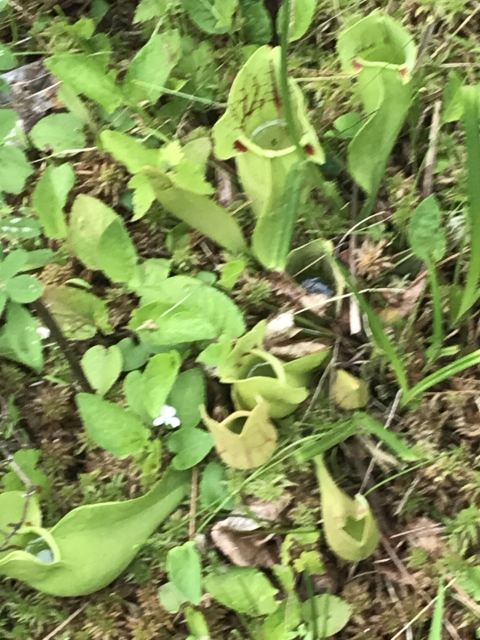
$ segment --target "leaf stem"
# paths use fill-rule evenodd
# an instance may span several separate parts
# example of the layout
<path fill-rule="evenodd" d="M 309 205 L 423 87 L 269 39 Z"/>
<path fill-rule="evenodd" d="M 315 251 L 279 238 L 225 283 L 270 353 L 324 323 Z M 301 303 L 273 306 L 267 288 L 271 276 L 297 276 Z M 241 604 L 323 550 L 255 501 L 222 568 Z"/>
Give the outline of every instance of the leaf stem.
<path fill-rule="evenodd" d="M 61 329 L 48 309 L 41 300 L 37 300 L 31 304 L 31 307 L 36 313 L 41 320 L 50 331 L 52 336 L 69 364 L 72 372 L 81 389 L 87 393 L 95 393 L 85 375 L 79 361 L 67 341 Z"/>

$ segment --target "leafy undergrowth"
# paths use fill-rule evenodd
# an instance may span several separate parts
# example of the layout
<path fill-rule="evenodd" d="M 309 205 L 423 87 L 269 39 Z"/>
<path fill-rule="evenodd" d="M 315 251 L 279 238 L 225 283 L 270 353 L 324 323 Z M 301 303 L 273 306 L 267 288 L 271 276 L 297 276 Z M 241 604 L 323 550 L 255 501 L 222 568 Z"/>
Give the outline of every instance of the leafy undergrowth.
<path fill-rule="evenodd" d="M 100 0 L 67 4 L 0 2 L 0 200 L 0 369 L 1 435 L 0 554 L 0 637 L 7 640 L 298 639 L 467 639 L 480 637 L 479 500 L 479 387 L 480 167 L 478 70 L 479 7 L 463 0 L 380 2 L 293 0 L 282 3 L 259 0 L 147 0 L 117 3 Z"/>

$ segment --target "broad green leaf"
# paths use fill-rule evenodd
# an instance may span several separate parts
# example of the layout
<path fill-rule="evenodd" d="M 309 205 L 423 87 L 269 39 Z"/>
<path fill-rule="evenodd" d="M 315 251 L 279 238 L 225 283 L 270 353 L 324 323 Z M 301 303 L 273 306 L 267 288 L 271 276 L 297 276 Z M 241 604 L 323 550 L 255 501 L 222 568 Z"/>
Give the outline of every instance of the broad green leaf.
<path fill-rule="evenodd" d="M 446 237 L 444 228 L 441 227 L 442 219 L 442 214 L 435 196 L 431 195 L 423 200 L 417 207 L 413 213 L 410 220 L 408 235 L 410 247 L 415 254 L 423 260 L 437 262 L 444 257 L 446 249 Z"/>
<path fill-rule="evenodd" d="M 36 300 L 42 295 L 44 287 L 40 281 L 30 275 L 22 274 L 9 279 L 7 283 L 6 290 L 11 300 L 23 304 L 27 304 Z"/>
<path fill-rule="evenodd" d="M 86 138 L 83 129 L 84 123 L 74 115 L 70 113 L 59 113 L 50 115 L 43 118 L 35 124 L 30 133 L 30 136 L 35 147 L 41 151 L 59 153 L 71 150 L 82 149 L 85 145 Z"/>
<path fill-rule="evenodd" d="M 92 388 L 102 396 L 110 389 L 118 378 L 122 370 L 122 354 L 118 346 L 113 345 L 107 349 L 101 345 L 95 345 L 86 351 L 81 360 L 81 365 Z"/>
<path fill-rule="evenodd" d="M 201 419 L 200 406 L 205 403 L 205 382 L 201 370 L 197 368 L 193 368 L 181 373 L 177 378 L 171 390 L 167 400 L 167 404 L 175 407 L 177 416 L 180 419 L 182 428 L 192 428 L 197 426 Z"/>
<path fill-rule="evenodd" d="M 82 421 L 91 439 L 99 446 L 121 459 L 140 452 L 146 448 L 151 432 L 129 411 L 116 404 L 108 402 L 93 394 L 81 393 L 76 396 L 76 401 Z"/>
<path fill-rule="evenodd" d="M 0 0 L 0 11 L 1 11 L 8 5 L 9 1 L 10 0 Z"/>
<path fill-rule="evenodd" d="M 163 258 L 152 258 L 146 260 L 139 265 L 134 278 L 129 282 L 129 286 L 138 296 L 142 298 L 142 304 L 157 300 L 159 295 L 158 288 L 168 277 L 171 269 L 171 261 Z"/>
<path fill-rule="evenodd" d="M 199 28 L 210 34 L 216 34 L 225 33 L 230 29 L 234 13 L 238 4 L 238 0 L 181 0 L 184 9 Z"/>
<path fill-rule="evenodd" d="M 7 254 L 7 255 L 0 263 L 0 281 L 6 282 L 11 278 L 18 274 L 26 266 L 28 259 L 28 253 L 22 249 L 17 249 Z"/>
<path fill-rule="evenodd" d="M 134 276 L 138 259 L 137 253 L 134 245 L 120 217 L 118 217 L 110 223 L 100 236 L 97 247 L 97 256 L 99 268 L 106 274 L 108 278 L 114 282 L 127 283 Z"/>
<path fill-rule="evenodd" d="M 37 238 L 41 235 L 41 223 L 36 219 L 27 215 L 20 217 L 17 215 L 12 216 L 8 216 L 0 220 L 0 229 L 1 233 L 12 239 L 19 240 L 23 240 Z"/>
<path fill-rule="evenodd" d="M 202 508 L 215 510 L 223 502 L 223 508 L 229 510 L 233 505 L 233 499 L 229 499 L 229 493 L 227 483 L 228 481 L 225 466 L 216 462 L 211 462 L 206 465 L 201 477 L 199 495 Z"/>
<path fill-rule="evenodd" d="M 278 592 L 264 574 L 257 569 L 248 567 L 224 567 L 214 571 L 204 579 L 204 585 L 207 592 L 215 599 L 225 606 L 238 612 L 253 616 L 268 615 L 277 609 L 279 603 L 275 600 L 275 596 Z"/>
<path fill-rule="evenodd" d="M 124 84 L 124 92 L 129 102 L 135 105 L 147 101 L 154 104 L 161 96 L 171 71 L 179 59 L 181 52 L 181 39 L 178 30 L 173 30 L 154 35 L 135 56 L 128 68 Z"/>
<path fill-rule="evenodd" d="M 45 65 L 51 73 L 70 86 L 78 93 L 84 95 L 98 103 L 104 108 L 107 113 L 111 113 L 122 104 L 123 100 L 121 89 L 117 86 L 113 73 L 106 70 L 103 58 L 83 53 L 62 53 L 45 60 Z"/>
<path fill-rule="evenodd" d="M 242 29 L 245 35 L 246 40 L 254 44 L 263 45 L 270 43 L 273 36 L 272 22 L 271 17 L 264 4 L 264 0 L 239 0 L 239 4 L 243 21 Z"/>
<path fill-rule="evenodd" d="M 204 340 L 214 340 L 223 335 L 227 335 L 232 338 L 240 336 L 244 332 L 245 327 L 241 311 L 225 294 L 198 281 L 184 286 L 181 281 L 180 286 L 176 287 L 175 277 L 164 281 L 172 285 L 168 297 L 163 297 L 163 302 L 153 302 L 134 311 L 129 327 L 136 332 L 146 342 L 158 345 L 165 345 Z"/>
<path fill-rule="evenodd" d="M 14 460 L 33 484 L 41 488 L 40 493 L 37 493 L 40 499 L 48 497 L 51 491 L 50 483 L 48 477 L 41 471 L 37 467 L 41 452 L 35 449 L 20 449 L 12 455 Z M 2 483 L 6 491 L 25 491 L 25 484 L 19 476 L 13 470 L 6 473 L 2 478 Z"/>
<path fill-rule="evenodd" d="M 297 635 L 291 632 L 299 625 L 301 620 L 300 615 L 300 602 L 297 596 L 289 594 L 289 597 L 281 602 L 276 610 L 267 616 L 262 626 L 262 640 L 286 640 Z"/>
<path fill-rule="evenodd" d="M 342 369 L 338 369 L 335 373 L 335 378 L 332 387 L 332 395 L 337 405 L 344 409 L 349 410 L 358 409 L 364 407 L 368 402 L 369 397 L 368 388 L 365 382 Z"/>
<path fill-rule="evenodd" d="M 42 175 L 40 179 L 37 183 L 33 195 L 32 204 L 42 224 L 45 235 L 51 239 L 63 239 L 67 237 L 67 228 L 65 219 L 64 208 L 68 198 L 68 195 L 75 182 L 75 173 L 70 163 L 65 163 L 59 166 L 49 166 Z"/>
<path fill-rule="evenodd" d="M 0 108 L 0 141 L 4 140 L 12 130 L 14 128 L 18 118 L 16 112 L 12 109 Z"/>
<path fill-rule="evenodd" d="M 272 455 L 276 448 L 277 438 L 277 432 L 269 416 L 268 404 L 261 399 L 252 411 L 237 411 L 233 413 L 220 423 L 210 418 L 202 407 L 202 418 L 212 435 L 214 440 L 217 453 L 226 464 L 235 469 L 246 469 L 257 468 L 266 462 Z"/>
<path fill-rule="evenodd" d="M 5 308 L 6 303 L 8 298 L 6 293 L 0 289 L 0 316 L 2 315 Z"/>
<path fill-rule="evenodd" d="M 170 435 L 167 444 L 169 450 L 177 454 L 172 461 L 173 468 L 180 470 L 188 469 L 194 466 L 203 460 L 208 454 L 214 446 L 214 442 L 212 436 L 206 431 L 196 428 L 184 428 L 182 427 Z"/>
<path fill-rule="evenodd" d="M 171 582 L 168 582 L 161 586 L 158 592 L 158 598 L 162 606 L 170 613 L 178 613 L 184 604 L 188 601 Z"/>
<path fill-rule="evenodd" d="M 152 425 L 152 420 L 147 411 L 143 402 L 144 396 L 144 389 L 143 376 L 140 371 L 131 371 L 126 377 L 124 381 L 124 393 L 129 407 L 145 424 Z"/>
<path fill-rule="evenodd" d="M 184 610 L 185 619 L 189 631 L 193 636 L 194 639 L 199 640 L 204 640 L 210 636 L 209 627 L 205 617 L 201 611 L 193 609 L 193 608 L 189 606 Z"/>
<path fill-rule="evenodd" d="M 242 259 L 236 259 L 238 260 L 233 260 L 227 263 L 222 267 L 221 276 L 218 282 L 218 285 L 230 292 L 235 286 L 246 267 L 245 261 Z"/>
<path fill-rule="evenodd" d="M 131 178 L 128 184 L 128 187 L 133 190 L 133 205 L 134 215 L 131 221 L 136 221 L 142 218 L 147 213 L 155 199 L 156 198 L 154 190 L 148 177 L 143 173 L 138 173 Z"/>
<path fill-rule="evenodd" d="M 17 59 L 11 48 L 5 45 L 0 43 L 0 71 L 7 71 L 17 66 Z"/>
<path fill-rule="evenodd" d="M 83 340 L 91 338 L 96 334 L 97 328 L 105 334 L 112 334 L 112 328 L 109 322 L 108 309 L 104 301 L 89 292 L 76 288 L 65 286 L 50 286 L 45 289 L 43 300 L 47 306 L 67 338 L 74 340 Z"/>
<path fill-rule="evenodd" d="M 139 172 L 146 166 L 157 166 L 160 160 L 159 149 L 150 149 L 144 146 L 133 137 L 121 132 L 107 130 L 100 133 L 100 138 L 103 148 L 111 154 L 116 160 L 124 165 L 130 172 L 135 174 Z"/>
<path fill-rule="evenodd" d="M 155 355 L 149 362 L 143 374 L 143 383 L 144 387 L 143 402 L 146 409 L 152 420 L 156 419 L 160 415 L 162 407 L 166 404 L 167 398 L 172 389 L 178 374 L 181 364 L 181 358 L 177 351 L 169 351 L 171 352 Z"/>
<path fill-rule="evenodd" d="M 166 13 L 171 0 L 141 0 L 137 6 L 135 11 L 135 15 L 133 20 L 133 24 L 145 22 L 154 18 L 158 18 L 163 17 Z"/>
<path fill-rule="evenodd" d="M 4 146 L 0 148 L 0 190 L 9 193 L 17 195 L 23 191 L 27 179 L 33 172 L 33 168 L 26 158 L 22 150 L 14 146 Z"/>
<path fill-rule="evenodd" d="M 233 216 L 226 210 L 204 195 L 198 194 L 173 186 L 169 180 L 165 183 L 165 177 L 157 170 L 146 170 L 157 198 L 168 211 L 198 231 L 234 253 L 246 251 L 246 246 L 241 229 Z"/>
<path fill-rule="evenodd" d="M 288 41 L 292 42 L 297 40 L 304 36 L 311 24 L 315 11 L 317 3 L 317 0 L 294 0 L 291 5 L 288 34 Z M 277 22 L 277 30 L 280 34 L 282 22 L 283 7 L 282 5 L 279 12 Z"/>
<path fill-rule="evenodd" d="M 101 268 L 98 252 L 98 246 L 101 236 L 113 221 L 117 219 L 117 214 L 109 207 L 99 200 L 90 196 L 81 194 L 74 201 L 70 217 L 69 234 L 69 242 L 77 258 L 88 268 L 94 270 L 98 270 Z"/>
<path fill-rule="evenodd" d="M 40 372 L 43 366 L 43 359 L 41 339 L 37 332 L 37 328 L 36 321 L 26 308 L 19 304 L 15 303 L 9 303 L 6 312 L 6 320 L 5 324 L 0 331 L 0 355 L 10 359 L 24 364 L 38 372 Z"/>
<path fill-rule="evenodd" d="M 308 623 L 313 626 L 314 619 L 316 619 L 316 626 L 321 638 L 331 637 L 341 631 L 347 624 L 350 618 L 351 613 L 349 605 L 345 601 L 338 597 L 328 594 L 323 594 L 310 598 L 302 604 L 301 608 L 302 618 Z"/>
<path fill-rule="evenodd" d="M 321 456 L 316 456 L 315 462 L 321 497 L 321 510 L 325 537 L 328 545 L 340 558 L 354 562 L 362 560 L 370 556 L 378 546 L 379 538 L 379 533 L 376 521 L 365 498 L 358 494 L 352 499 L 338 487 L 329 472 Z"/>
<path fill-rule="evenodd" d="M 20 579 L 39 591 L 62 597 L 74 597 L 86 595 L 102 589 L 115 580 L 130 563 L 138 551 L 167 516 L 177 508 L 189 491 L 189 479 L 187 474 L 169 471 L 148 493 L 138 498 L 131 500 L 84 505 L 71 511 L 49 530 L 40 527 L 41 517 L 35 497 L 28 502 L 27 519 L 35 528 L 28 527 L 29 536 L 16 536 L 12 544 L 18 543 L 20 548 L 2 553 L 0 559 L 0 573 L 8 577 Z M 10 492 L 0 495 L 0 534 L 6 531 L 4 519 L 8 522 L 19 522 L 25 509 L 25 496 L 18 492 Z M 40 553 L 36 552 L 32 543 L 32 533 L 36 534 Z M 46 561 L 40 561 L 42 553 L 47 555 Z"/>
<path fill-rule="evenodd" d="M 168 576 L 171 583 L 175 586 L 185 599 L 195 605 L 200 604 L 201 594 L 201 560 L 194 541 L 190 541 L 169 550 L 166 564 Z"/>
<path fill-rule="evenodd" d="M 356 91 L 363 104 L 367 119 L 348 146 L 348 163 L 350 172 L 357 183 L 370 197 L 371 202 L 377 192 L 384 174 L 388 159 L 411 105 L 413 93 L 411 78 L 415 66 L 416 56 L 416 46 L 412 37 L 401 24 L 389 16 L 378 12 L 374 12 L 352 23 L 340 32 L 337 42 L 337 51 L 344 71 L 357 75 Z"/>
<path fill-rule="evenodd" d="M 132 338 L 128 337 L 121 340 L 117 345 L 122 355 L 122 370 L 126 372 L 132 371 L 140 368 L 146 363 L 151 353 L 151 347 L 142 342 L 137 342 Z"/>

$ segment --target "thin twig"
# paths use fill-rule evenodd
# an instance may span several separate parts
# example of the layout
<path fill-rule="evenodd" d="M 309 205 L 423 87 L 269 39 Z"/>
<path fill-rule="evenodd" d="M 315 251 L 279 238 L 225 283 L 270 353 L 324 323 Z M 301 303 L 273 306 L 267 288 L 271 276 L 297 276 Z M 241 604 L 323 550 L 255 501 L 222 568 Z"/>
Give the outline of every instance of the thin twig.
<path fill-rule="evenodd" d="M 86 377 L 78 359 L 68 343 L 61 329 L 53 316 L 41 300 L 37 300 L 31 304 L 31 306 L 43 323 L 50 331 L 52 336 L 68 362 L 73 374 L 82 390 L 87 393 L 95 393 Z"/>
<path fill-rule="evenodd" d="M 442 103 L 441 100 L 436 100 L 433 107 L 433 112 L 429 135 L 429 145 L 425 160 L 424 180 L 423 181 L 422 197 L 426 198 L 432 194 L 433 190 L 433 180 L 435 169 L 441 120 L 440 116 Z"/>
<path fill-rule="evenodd" d="M 194 540 L 196 531 L 196 508 L 198 493 L 198 467 L 194 466 L 192 471 L 192 475 L 191 492 L 190 501 L 189 524 L 189 540 Z"/>
<path fill-rule="evenodd" d="M 88 603 L 85 603 L 80 607 L 65 620 L 46 636 L 42 640 L 51 640 L 61 631 L 73 620 L 84 611 Z"/>

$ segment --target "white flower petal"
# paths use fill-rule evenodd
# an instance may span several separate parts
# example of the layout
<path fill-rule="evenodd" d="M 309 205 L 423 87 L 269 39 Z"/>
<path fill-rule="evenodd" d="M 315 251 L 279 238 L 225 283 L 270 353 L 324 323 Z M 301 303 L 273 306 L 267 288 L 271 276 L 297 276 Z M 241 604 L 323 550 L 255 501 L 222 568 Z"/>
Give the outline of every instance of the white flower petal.
<path fill-rule="evenodd" d="M 164 417 L 160 416 L 159 417 L 153 420 L 153 426 L 155 426 L 157 427 L 162 425 L 166 423 L 165 422 Z"/>
<path fill-rule="evenodd" d="M 50 330 L 47 327 L 41 326 L 37 328 L 37 334 L 39 335 L 41 339 L 47 339 L 49 338 L 51 334 Z"/>
<path fill-rule="evenodd" d="M 180 419 L 177 417 L 172 417 L 168 423 L 168 425 L 172 428 L 176 428 L 180 427 L 181 423 Z"/>
<path fill-rule="evenodd" d="M 167 420 L 176 416 L 176 409 L 172 406 L 168 405 L 164 405 L 161 410 L 161 416 L 166 420 Z"/>

